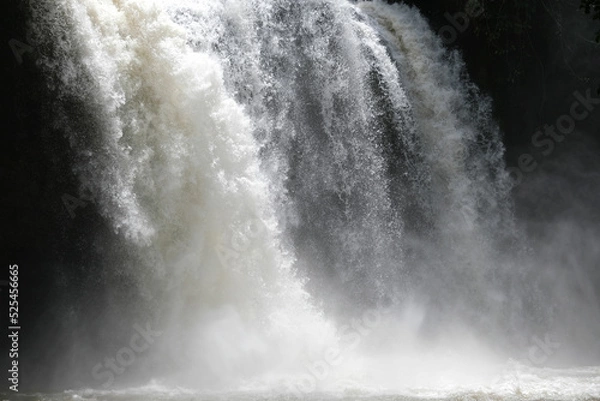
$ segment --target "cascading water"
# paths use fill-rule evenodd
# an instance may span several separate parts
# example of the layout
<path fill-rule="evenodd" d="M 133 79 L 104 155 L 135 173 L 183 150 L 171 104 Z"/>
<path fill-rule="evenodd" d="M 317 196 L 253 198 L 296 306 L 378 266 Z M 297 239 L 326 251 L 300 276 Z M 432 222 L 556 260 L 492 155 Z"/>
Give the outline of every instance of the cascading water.
<path fill-rule="evenodd" d="M 522 253 L 509 199 L 510 184 L 503 163 L 503 147 L 487 101 L 467 79 L 459 55 L 446 50 L 416 9 L 377 2 L 351 3 L 340 0 L 224 0 L 220 1 L 174 0 L 163 4 L 146 0 L 64 0 L 32 2 L 34 37 L 49 49 L 41 62 L 60 104 L 77 104 L 89 111 L 89 120 L 76 129 L 65 106 L 56 118 L 71 143 L 75 175 L 132 257 L 121 266 L 142 295 L 137 303 L 121 305 L 151 319 L 168 341 L 157 341 L 144 365 L 157 365 L 147 375 L 168 385 L 217 390 L 277 390 L 297 393 L 352 388 L 392 391 L 461 387 L 491 379 L 492 365 L 510 355 L 492 345 L 523 345 L 528 320 L 546 324 L 548 314 L 524 281 L 530 278 L 528 268 L 515 262 Z"/>

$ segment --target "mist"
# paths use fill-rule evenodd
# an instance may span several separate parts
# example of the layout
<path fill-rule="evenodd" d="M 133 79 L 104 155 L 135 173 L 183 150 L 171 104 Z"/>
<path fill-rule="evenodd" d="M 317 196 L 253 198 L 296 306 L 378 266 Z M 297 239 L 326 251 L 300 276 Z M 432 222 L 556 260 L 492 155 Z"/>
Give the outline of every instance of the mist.
<path fill-rule="evenodd" d="M 39 120 L 35 135 L 17 140 L 23 177 L 37 177 L 20 209 L 25 219 L 8 252 L 23 273 L 22 391 L 47 393 L 48 399 L 96 398 L 101 399 L 195 399 L 199 397 L 404 397 L 435 399 L 496 397 L 500 399 L 591 399 L 599 396 L 600 316 L 598 297 L 600 166 L 596 139 L 600 98 L 594 85 L 594 44 L 580 40 L 595 29 L 570 9 L 551 8 L 560 18 L 561 58 L 550 50 L 538 56 L 543 75 L 516 89 L 514 104 L 497 104 L 472 80 L 461 52 L 446 44 L 417 7 L 404 4 L 326 0 L 213 1 L 175 0 L 164 4 L 146 0 L 109 1 L 69 0 L 28 3 L 28 43 L 32 69 L 30 112 Z M 524 73 L 538 76 L 537 65 Z"/>

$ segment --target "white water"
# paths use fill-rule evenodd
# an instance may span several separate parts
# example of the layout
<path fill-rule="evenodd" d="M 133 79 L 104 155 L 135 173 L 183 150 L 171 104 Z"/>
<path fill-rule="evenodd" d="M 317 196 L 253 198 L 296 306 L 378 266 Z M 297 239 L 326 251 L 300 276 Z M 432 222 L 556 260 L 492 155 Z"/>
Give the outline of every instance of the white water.
<path fill-rule="evenodd" d="M 285 1 L 224 0 L 220 1 L 177 0 L 164 3 L 145 0 L 64 0 L 32 4 L 37 39 L 54 47 L 55 53 L 42 61 L 63 101 L 75 99 L 93 111 L 85 132 L 64 125 L 75 154 L 75 173 L 99 210 L 140 263 L 119 266 L 134 278 L 148 305 L 122 305 L 147 311 L 163 334 L 136 369 L 147 369 L 161 385 L 147 389 L 153 397 L 176 397 L 172 386 L 204 390 L 308 394 L 352 389 L 366 395 L 385 393 L 432 397 L 481 392 L 528 399 L 552 394 L 561 397 L 600 393 L 597 374 L 555 373 L 566 377 L 557 389 L 520 364 L 510 366 L 529 384 L 501 376 L 506 354 L 495 342 L 503 336 L 502 328 L 528 319 L 516 284 L 528 273 L 501 257 L 500 245 L 518 238 L 513 222 L 498 130 L 491 120 L 489 104 L 463 76 L 459 56 L 446 51 L 416 10 L 377 2 L 353 4 L 340 0 Z M 83 396 L 136 398 L 136 394 L 107 392 Z M 117 378 L 118 387 L 128 386 L 127 375 Z"/>

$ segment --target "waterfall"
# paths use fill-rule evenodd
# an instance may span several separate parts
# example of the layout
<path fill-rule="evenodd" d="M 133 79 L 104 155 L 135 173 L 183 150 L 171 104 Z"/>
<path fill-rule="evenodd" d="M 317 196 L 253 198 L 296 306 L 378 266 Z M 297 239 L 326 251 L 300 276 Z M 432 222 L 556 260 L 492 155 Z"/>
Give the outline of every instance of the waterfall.
<path fill-rule="evenodd" d="M 149 318 L 163 337 L 145 356 L 150 375 L 170 384 L 213 389 L 281 389 L 294 392 L 325 390 L 366 382 L 378 388 L 445 384 L 449 377 L 469 381 L 499 357 L 493 346 L 500 339 L 509 344 L 518 325 L 532 316 L 543 318 L 524 282 L 529 270 L 514 262 L 520 234 L 515 227 L 500 132 L 492 118 L 490 101 L 469 81 L 459 54 L 446 49 L 416 8 L 379 1 L 354 3 L 343 0 L 171 0 L 43 0 L 31 3 L 33 36 L 44 50 L 39 62 L 56 97 L 55 122 L 68 138 L 81 193 L 89 197 L 131 258 L 111 268 L 111 275 L 133 277 L 134 302 L 119 305 Z M 70 115 L 74 109 L 85 109 L 86 121 L 75 121 Z M 108 387 L 96 380 L 91 387 Z"/>

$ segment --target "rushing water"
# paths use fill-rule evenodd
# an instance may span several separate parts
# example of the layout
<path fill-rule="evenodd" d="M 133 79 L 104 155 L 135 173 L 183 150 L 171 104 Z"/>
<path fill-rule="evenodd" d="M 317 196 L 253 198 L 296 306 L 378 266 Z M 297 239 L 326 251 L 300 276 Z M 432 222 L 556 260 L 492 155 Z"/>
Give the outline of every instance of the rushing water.
<path fill-rule="evenodd" d="M 600 396 L 599 372 L 596 368 L 548 369 L 541 366 L 559 344 L 545 336 L 552 323 L 551 295 L 536 290 L 535 271 L 514 220 L 500 134 L 491 117 L 491 103 L 468 81 L 459 54 L 447 50 L 416 9 L 401 5 L 390 6 L 380 2 L 352 3 L 340 0 L 176 0 L 160 2 L 145 0 L 65 0 L 31 2 L 34 38 L 48 50 L 40 61 L 57 101 L 55 120 L 71 143 L 74 173 L 130 257 L 105 275 L 133 277 L 135 296 L 115 306 L 126 316 L 138 316 L 128 327 L 152 326 L 155 335 L 143 351 L 121 346 L 94 351 L 82 335 L 65 365 L 81 385 L 66 383 L 64 387 L 96 388 L 40 397 L 46 399 L 279 399 L 298 398 L 459 399 L 573 399 Z M 85 109 L 88 120 L 74 124 L 69 109 Z M 117 370 L 107 365 L 103 356 L 116 357 Z"/>

